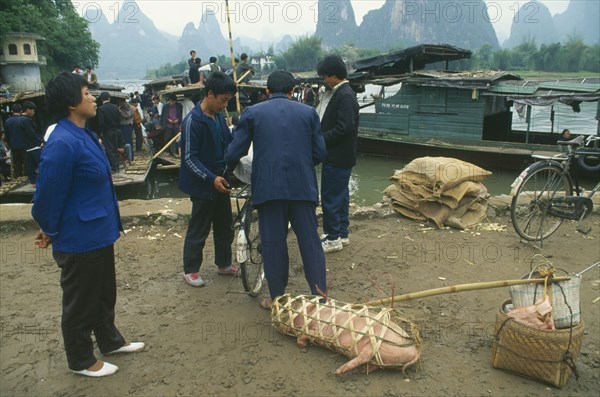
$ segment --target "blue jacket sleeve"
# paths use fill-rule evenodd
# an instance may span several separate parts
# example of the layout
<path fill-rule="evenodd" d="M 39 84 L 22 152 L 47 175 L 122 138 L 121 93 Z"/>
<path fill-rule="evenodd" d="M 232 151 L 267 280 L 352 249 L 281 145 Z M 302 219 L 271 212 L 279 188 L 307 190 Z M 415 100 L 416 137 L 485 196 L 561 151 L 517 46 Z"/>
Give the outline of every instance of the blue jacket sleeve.
<path fill-rule="evenodd" d="M 200 159 L 200 152 L 199 147 L 201 144 L 199 137 L 200 134 L 196 133 L 192 134 L 191 131 L 192 127 L 203 128 L 198 122 L 194 122 L 190 116 L 185 122 L 182 131 L 184 135 L 182 142 L 183 143 L 182 148 L 183 151 L 182 156 L 182 166 L 186 166 L 190 171 L 203 180 L 213 182 L 217 176 L 209 170 L 202 162 Z"/>
<path fill-rule="evenodd" d="M 41 154 L 41 161 L 39 165 L 39 175 L 36 182 L 36 191 L 34 197 L 34 203 L 32 209 L 32 215 L 44 233 L 49 236 L 54 236 L 60 233 L 59 225 L 66 201 L 67 196 L 72 188 L 74 165 L 73 161 L 77 155 L 75 148 L 69 143 L 61 139 L 51 141 L 44 149 Z"/>
<path fill-rule="evenodd" d="M 318 114 L 314 111 L 313 111 L 311 123 L 312 129 L 312 154 L 313 164 L 316 165 L 320 164 L 325 158 L 327 153 L 326 148 L 325 141 L 322 133 Z"/>
<path fill-rule="evenodd" d="M 240 159 L 247 154 L 253 137 L 253 124 L 251 116 L 251 109 L 246 109 L 233 132 L 233 141 L 227 148 L 225 152 L 224 159 L 230 169 L 233 169 Z"/>

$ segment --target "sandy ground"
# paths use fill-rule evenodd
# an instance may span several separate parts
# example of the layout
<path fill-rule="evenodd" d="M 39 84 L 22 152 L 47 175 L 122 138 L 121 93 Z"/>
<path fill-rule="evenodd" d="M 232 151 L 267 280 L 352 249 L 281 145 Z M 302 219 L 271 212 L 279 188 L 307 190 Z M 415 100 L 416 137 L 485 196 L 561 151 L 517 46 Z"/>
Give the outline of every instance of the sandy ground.
<path fill-rule="evenodd" d="M 0 392 L 1 396 L 26 395 L 257 395 L 357 395 L 457 395 L 590 396 L 600 391 L 600 302 L 593 302 L 600 294 L 599 270 L 585 274 L 581 288 L 581 309 L 586 329 L 578 365 L 580 380 L 573 379 L 561 390 L 491 368 L 490 364 L 495 313 L 501 302 L 509 297 L 506 288 L 437 296 L 395 304 L 406 316 L 419 325 L 424 342 L 421 366 L 407 371 L 407 379 L 398 371 L 377 371 L 368 375 L 358 370 L 339 377 L 333 373 L 347 358 L 319 347 L 299 348 L 292 338 L 279 334 L 270 324 L 270 313 L 258 307 L 257 300 L 242 293 L 241 280 L 217 275 L 212 264 L 212 247 L 209 243 L 201 273 L 208 282 L 207 288 L 193 289 L 181 280 L 181 255 L 189 204 L 185 202 L 155 201 L 122 204 L 126 234 L 117 244 L 117 324 L 127 339 L 147 342 L 146 351 L 108 359 L 121 368 L 115 376 L 99 379 L 82 378 L 68 372 L 60 329 L 61 294 L 58 269 L 49 251 L 34 248 L 35 225 L 28 219 L 28 208 L 2 206 L 0 288 Z M 508 227 L 503 231 L 479 229 L 462 232 L 454 230 L 435 230 L 392 214 L 383 217 L 375 211 L 361 211 L 351 219 L 351 244 L 341 252 L 327 255 L 328 278 L 331 296 L 341 301 L 364 302 L 392 292 L 392 288 L 399 294 L 464 283 L 519 278 L 527 272 L 532 255 L 542 253 L 556 266 L 573 273 L 600 259 L 600 215 L 594 214 L 587 222 L 595 227 L 589 237 L 576 233 L 574 223 L 565 223 L 541 250 L 519 242 L 504 209 L 487 221 Z M 291 266 L 288 292 L 299 294 L 308 292 L 293 234 L 290 236 Z M 167 207 L 175 210 L 159 215 Z"/>

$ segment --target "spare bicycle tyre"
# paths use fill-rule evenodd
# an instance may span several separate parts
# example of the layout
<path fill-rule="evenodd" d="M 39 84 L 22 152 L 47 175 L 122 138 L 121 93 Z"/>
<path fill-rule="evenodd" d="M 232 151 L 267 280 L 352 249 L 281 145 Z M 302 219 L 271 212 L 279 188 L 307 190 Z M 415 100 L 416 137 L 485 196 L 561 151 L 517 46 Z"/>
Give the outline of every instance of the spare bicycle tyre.
<path fill-rule="evenodd" d="M 586 155 L 580 155 L 577 159 L 577 165 L 579 169 L 588 173 L 592 174 L 596 174 L 600 173 L 600 152 L 593 151 L 593 154 L 585 156 Z M 592 164 L 590 164 L 590 159 L 591 161 Z"/>

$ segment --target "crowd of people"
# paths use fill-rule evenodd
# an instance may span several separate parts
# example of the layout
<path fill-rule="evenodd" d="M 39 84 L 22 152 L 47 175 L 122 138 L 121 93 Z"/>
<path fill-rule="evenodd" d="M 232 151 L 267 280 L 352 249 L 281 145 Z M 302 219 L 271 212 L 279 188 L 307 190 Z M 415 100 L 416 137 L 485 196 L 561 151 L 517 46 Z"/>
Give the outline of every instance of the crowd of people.
<path fill-rule="evenodd" d="M 237 91 L 237 85 L 230 76 L 218 69 L 208 73 L 204 82 L 205 95 L 185 116 L 175 94 L 169 96 L 167 105 L 154 95 L 150 104 L 147 92 L 115 105 L 107 92 L 101 93 L 98 103 L 89 91 L 90 80 L 77 73 L 63 72 L 50 81 L 46 88 L 46 101 L 57 122 L 48 134 L 38 161 L 37 189 L 34 195 L 32 215 L 40 227 L 35 243 L 41 248 L 52 246 L 53 256 L 60 269 L 63 294 L 62 330 L 69 368 L 76 374 L 93 377 L 107 376 L 117 372 L 117 366 L 95 358 L 91 336 L 92 332 L 103 356 L 144 350 L 144 342 L 127 342 L 115 325 L 116 290 L 114 245 L 123 229 L 111 174 L 117 169 L 116 156 L 124 146 L 140 148 L 137 129 L 148 121 L 149 137 L 158 129 L 168 141 L 179 131 L 181 160 L 179 186 L 192 200 L 192 210 L 182 252 L 183 280 L 194 288 L 206 285 L 200 274 L 204 260 L 203 249 L 212 228 L 215 248 L 213 261 L 217 275 L 233 276 L 239 271 L 232 259 L 233 228 L 230 195 L 230 172 L 253 145 L 252 182 L 252 201 L 257 210 L 265 273 L 270 295 L 260 302 L 261 307 L 270 308 L 273 299 L 284 293 L 288 283 L 289 263 L 287 246 L 288 222 L 296 235 L 309 288 L 312 294 L 326 294 L 325 254 L 339 250 L 349 243 L 348 224 L 348 180 L 356 159 L 356 143 L 358 128 L 358 104 L 348 82 L 345 64 L 339 56 L 328 56 L 319 63 L 317 71 L 327 86 L 316 108 L 300 101 L 294 96 L 296 81 L 293 75 L 283 70 L 274 71 L 267 80 L 266 100 L 245 109 L 236 125 L 232 126 L 224 116 L 225 109 Z M 320 201 L 324 206 L 323 236 L 319 235 L 316 211 Z M 26 123 L 17 106 L 7 125 Z M 315 168 L 321 162 L 323 166 L 320 195 Z M 44 141 L 28 142 L 22 148 L 27 152 Z M 9 144 L 17 146 L 11 131 Z"/>

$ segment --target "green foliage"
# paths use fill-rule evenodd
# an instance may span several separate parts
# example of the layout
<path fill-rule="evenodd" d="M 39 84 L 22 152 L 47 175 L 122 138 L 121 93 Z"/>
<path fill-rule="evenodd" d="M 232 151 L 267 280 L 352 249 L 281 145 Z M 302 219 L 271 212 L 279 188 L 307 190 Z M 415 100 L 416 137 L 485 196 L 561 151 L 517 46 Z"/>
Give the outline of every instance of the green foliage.
<path fill-rule="evenodd" d="M 166 77 L 175 75 L 179 75 L 190 68 L 189 67 L 186 59 L 180 62 L 175 64 L 168 63 L 163 65 L 156 69 L 148 69 L 146 73 L 145 79 L 156 79 L 162 77 Z"/>
<path fill-rule="evenodd" d="M 275 57 L 275 60 L 277 67 L 285 69 L 291 72 L 297 72 L 309 70 L 316 70 L 316 67 L 319 61 L 323 56 L 322 39 L 314 35 L 312 36 L 303 36 L 293 42 L 293 43 L 288 50 Z"/>
<path fill-rule="evenodd" d="M 47 81 L 53 76 L 62 70 L 71 70 L 73 65 L 78 64 L 83 68 L 87 65 L 94 67 L 98 64 L 98 57 L 100 45 L 94 41 L 88 28 L 88 22 L 82 17 L 78 15 L 71 1 L 65 0 L 36 0 L 32 1 L 20 0 L 2 1 L 0 16 L 0 32 L 4 33 L 13 32 L 23 32 L 34 33 L 45 38 L 45 40 L 38 41 L 38 54 L 46 57 L 47 65 L 41 67 L 42 80 Z"/>
<path fill-rule="evenodd" d="M 585 72 L 600 73 L 600 45 L 586 46 L 579 37 L 571 36 L 566 43 L 542 44 L 538 50 L 534 40 L 525 40 L 518 46 L 512 49 L 502 49 L 494 52 L 485 44 L 480 50 L 475 52 L 471 60 L 471 67 L 475 69 L 490 69 L 512 71 L 529 71 L 566 73 Z"/>

